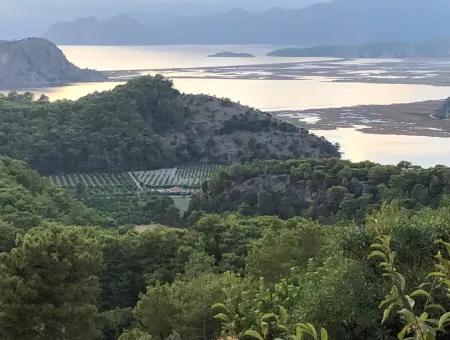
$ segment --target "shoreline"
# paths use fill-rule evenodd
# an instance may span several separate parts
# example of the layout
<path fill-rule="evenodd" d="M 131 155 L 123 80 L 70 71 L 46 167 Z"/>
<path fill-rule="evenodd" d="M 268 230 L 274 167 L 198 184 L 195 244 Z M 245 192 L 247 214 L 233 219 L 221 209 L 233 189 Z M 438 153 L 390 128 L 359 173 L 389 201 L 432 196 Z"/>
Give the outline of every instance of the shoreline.
<path fill-rule="evenodd" d="M 424 59 L 387 60 L 381 59 L 369 59 L 365 60 L 348 58 L 340 58 L 340 59 L 316 61 L 306 61 L 242 65 L 224 66 L 214 66 L 179 68 L 156 68 L 129 70 L 112 70 L 100 71 L 111 79 L 127 80 L 148 73 L 154 74 L 159 73 L 165 76 L 176 79 L 243 79 L 266 80 L 298 80 L 315 78 L 331 82 L 364 83 L 395 84 L 408 84 L 438 86 L 450 86 L 450 64 L 447 59 L 438 60 Z"/>
<path fill-rule="evenodd" d="M 420 102 L 402 104 L 380 105 L 364 105 L 334 108 L 274 111 L 270 113 L 279 119 L 286 121 L 310 130 L 335 130 L 341 128 L 354 128 L 358 131 L 365 133 L 392 135 L 422 136 L 431 137 L 450 138 L 450 119 L 444 120 L 437 119 L 431 116 L 443 104 L 444 100 L 432 100 Z"/>

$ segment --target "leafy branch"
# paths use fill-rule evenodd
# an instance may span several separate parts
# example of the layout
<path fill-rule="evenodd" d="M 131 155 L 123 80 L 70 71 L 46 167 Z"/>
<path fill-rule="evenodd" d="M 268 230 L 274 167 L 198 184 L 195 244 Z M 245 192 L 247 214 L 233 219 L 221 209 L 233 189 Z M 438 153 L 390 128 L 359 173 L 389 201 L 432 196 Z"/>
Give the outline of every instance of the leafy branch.
<path fill-rule="evenodd" d="M 450 296 L 450 262 L 440 251 L 436 256 L 437 263 L 435 264 L 436 271 L 427 275 L 427 281 L 422 284 L 412 292 L 408 294 L 406 287 L 406 282 L 405 278 L 397 269 L 395 265 L 396 253 L 391 247 L 391 237 L 383 235 L 378 237 L 376 242 L 371 245 L 371 252 L 368 258 L 375 258 L 380 260 L 378 266 L 383 272 L 383 276 L 389 278 L 392 283 L 392 288 L 380 305 L 383 310 L 383 316 L 382 323 L 386 322 L 395 310 L 398 314 L 403 322 L 403 327 L 397 336 L 399 340 L 435 340 L 439 331 L 445 333 L 445 328 L 450 322 L 450 312 L 446 312 L 443 306 L 435 302 L 433 294 L 438 288 L 442 288 L 446 289 L 448 299 Z M 441 241 L 435 242 L 444 245 L 446 251 L 446 255 L 450 254 L 450 244 Z M 441 314 L 439 318 L 434 318 L 429 315 L 434 313 L 436 315 Z M 424 299 L 424 302 L 419 303 L 419 299 Z"/>
<path fill-rule="evenodd" d="M 287 326 L 288 318 L 288 313 L 285 308 L 279 306 L 279 315 L 272 312 L 263 314 L 260 319 L 259 325 L 259 330 L 249 329 L 240 333 L 237 329 L 235 319 L 230 312 L 230 308 L 223 304 L 219 303 L 212 306 L 213 310 L 220 311 L 214 317 L 222 322 L 222 330 L 221 334 L 228 339 L 233 339 L 278 340 L 328 340 L 329 338 L 327 330 L 323 328 L 317 330 L 315 326 L 309 323 L 299 323 L 295 325 L 295 331 L 292 333 Z M 283 338 L 278 337 L 283 335 Z"/>

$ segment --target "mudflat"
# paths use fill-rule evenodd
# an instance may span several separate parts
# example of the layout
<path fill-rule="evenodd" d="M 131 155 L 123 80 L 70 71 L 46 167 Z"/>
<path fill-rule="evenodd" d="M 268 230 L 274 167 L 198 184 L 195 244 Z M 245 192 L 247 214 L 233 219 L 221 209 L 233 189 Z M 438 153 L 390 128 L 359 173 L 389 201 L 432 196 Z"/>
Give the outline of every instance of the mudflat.
<path fill-rule="evenodd" d="M 337 108 L 317 109 L 313 109 L 298 111 L 282 111 L 272 112 L 277 118 L 282 119 L 309 129 L 324 130 L 332 130 L 337 128 L 354 127 L 363 132 L 381 134 L 390 134 L 441 137 L 450 137 L 450 119 L 438 119 L 433 116 L 445 101 L 438 100 L 436 101 L 428 101 L 404 104 L 380 105 L 368 105 Z"/>

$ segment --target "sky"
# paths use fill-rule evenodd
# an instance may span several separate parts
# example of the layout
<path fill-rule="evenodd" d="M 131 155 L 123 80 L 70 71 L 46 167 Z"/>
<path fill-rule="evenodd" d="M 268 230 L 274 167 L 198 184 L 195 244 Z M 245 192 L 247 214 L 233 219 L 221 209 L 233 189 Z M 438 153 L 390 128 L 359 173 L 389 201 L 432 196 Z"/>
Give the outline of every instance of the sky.
<path fill-rule="evenodd" d="M 120 14 L 128 14 L 139 20 L 150 20 L 182 15 L 200 15 L 220 12 L 239 7 L 255 11 L 267 10 L 274 7 L 295 8 L 301 8 L 310 4 L 329 0 L 0 0 L 0 39 L 17 39 L 29 36 L 41 36 L 49 26 L 55 22 L 71 20 L 92 16 L 100 18 L 104 18 Z"/>

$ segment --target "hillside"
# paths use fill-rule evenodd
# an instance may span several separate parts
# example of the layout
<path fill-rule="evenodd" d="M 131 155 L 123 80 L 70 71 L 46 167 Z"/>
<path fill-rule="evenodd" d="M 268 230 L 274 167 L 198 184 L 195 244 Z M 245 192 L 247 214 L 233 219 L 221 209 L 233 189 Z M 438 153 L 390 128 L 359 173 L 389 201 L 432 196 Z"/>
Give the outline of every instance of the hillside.
<path fill-rule="evenodd" d="M 317 3 L 301 9 L 291 9 L 275 8 L 259 12 L 255 12 L 239 8 L 214 14 L 205 14 L 168 18 L 164 20 L 153 20 L 141 15 L 138 22 L 130 18 L 130 25 L 123 25 L 123 17 L 102 20 L 94 19 L 84 19 L 62 22 L 50 26 L 43 36 L 60 44 L 235 44 L 252 44 L 349 45 L 373 42 L 408 42 L 415 43 L 433 39 L 448 38 L 448 17 L 450 13 L 450 3 L 445 0 L 434 0 L 432 5 L 422 0 L 336 0 L 329 3 Z M 120 34 L 116 34 L 117 27 L 121 28 Z"/>
<path fill-rule="evenodd" d="M 221 171 L 209 180 L 202 194 L 192 200 L 190 211 L 194 215 L 201 211 L 218 213 L 227 212 L 239 212 L 245 215 L 275 215 L 285 218 L 300 216 L 316 219 L 322 222 L 331 223 L 342 220 L 363 220 L 367 214 L 380 207 L 381 203 L 396 200 L 405 208 L 419 208 L 423 206 L 436 206 L 443 202 L 450 189 L 450 173 L 449 168 L 438 166 L 428 169 L 412 166 L 406 162 L 395 165 L 385 166 L 369 162 L 356 163 L 335 159 L 324 160 L 299 160 L 259 162 L 246 165 L 235 165 Z"/>
<path fill-rule="evenodd" d="M 0 158 L 0 230 L 0 248 L 2 243 L 7 235 L 6 230 L 12 228 L 25 230 L 37 226 L 45 220 L 54 221 L 65 224 L 90 225 L 92 226 L 105 224 L 105 222 L 96 211 L 92 210 L 70 197 L 67 193 L 53 185 L 23 163 L 18 161 L 6 158 Z"/>
<path fill-rule="evenodd" d="M 395 43 L 377 43 L 349 46 L 318 46 L 307 48 L 293 48 L 279 49 L 268 53 L 269 56 L 284 57 L 325 57 L 348 58 L 445 58 L 450 56 L 450 41 L 446 40 L 440 41 L 431 41 L 417 44 Z"/>
<path fill-rule="evenodd" d="M 152 77 L 148 76 L 135 79 L 110 91 L 92 94 L 75 101 L 58 101 L 53 103 L 43 100 L 33 101 L 32 96 L 12 94 L 0 99 L 0 132 L 0 154 L 27 161 L 35 169 L 44 174 L 59 173 L 109 172 L 157 169 L 192 163 L 226 164 L 236 161 L 249 161 L 259 159 L 284 159 L 302 157 L 318 157 L 339 156 L 338 152 L 332 144 L 309 133 L 305 130 L 275 119 L 269 114 L 234 103 L 229 100 L 202 95 L 185 95 L 173 88 L 171 81 L 160 76 Z"/>
<path fill-rule="evenodd" d="M 39 38 L 29 38 L 17 41 L 0 41 L 0 89 L 25 88 L 56 85 L 70 82 L 87 81 L 98 81 L 105 80 L 106 76 L 98 72 L 91 70 L 84 70 L 77 67 L 68 61 L 60 49 L 55 45 L 47 40 Z"/>

